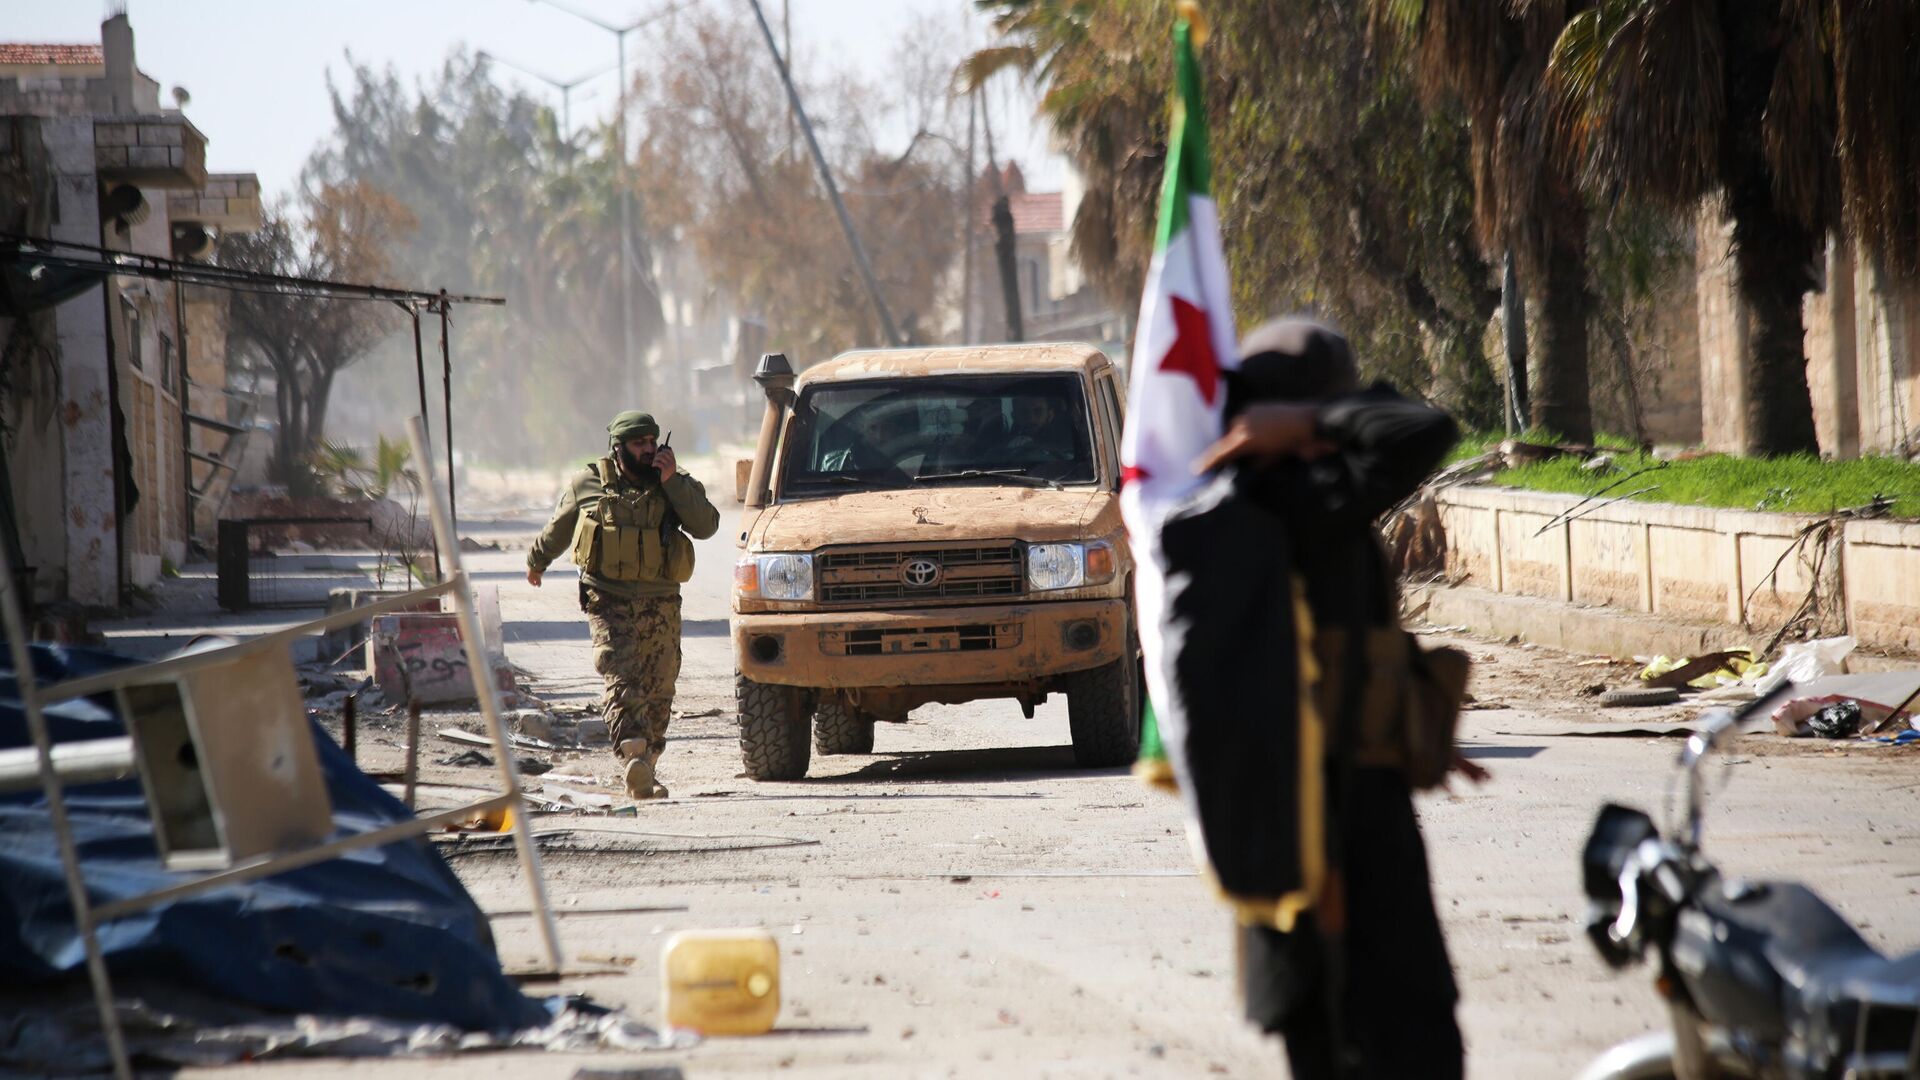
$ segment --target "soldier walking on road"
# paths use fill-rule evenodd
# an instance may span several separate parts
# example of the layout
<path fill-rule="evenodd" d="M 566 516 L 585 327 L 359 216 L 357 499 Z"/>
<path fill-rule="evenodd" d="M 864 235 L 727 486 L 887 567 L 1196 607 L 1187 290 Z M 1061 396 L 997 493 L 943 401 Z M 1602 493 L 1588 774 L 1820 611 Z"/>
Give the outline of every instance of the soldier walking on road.
<path fill-rule="evenodd" d="M 707 539 L 717 531 L 720 516 L 699 482 L 679 469 L 671 446 L 657 446 L 659 428 L 651 414 L 626 410 L 609 423 L 609 454 L 574 474 L 528 556 L 527 581 L 540 587 L 545 569 L 565 551 L 580 568 L 580 604 L 589 621 L 595 670 L 606 680 L 602 706 L 617 758 L 624 763 L 627 793 L 636 801 L 666 797 L 668 791 L 656 779 L 656 766 L 664 747 L 681 657 L 681 584 L 690 578 L 694 563 L 693 539 Z"/>

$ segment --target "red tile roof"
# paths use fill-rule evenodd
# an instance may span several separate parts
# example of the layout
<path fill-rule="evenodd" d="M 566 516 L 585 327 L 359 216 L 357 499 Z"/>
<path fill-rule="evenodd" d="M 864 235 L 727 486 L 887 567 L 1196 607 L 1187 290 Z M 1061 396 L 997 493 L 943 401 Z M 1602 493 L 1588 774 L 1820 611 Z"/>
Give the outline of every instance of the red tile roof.
<path fill-rule="evenodd" d="M 104 61 L 102 45 L 94 44 L 64 44 L 0 43 L 0 65 L 103 65 Z"/>
<path fill-rule="evenodd" d="M 1060 232 L 1066 228 L 1062 193 L 1012 193 L 1008 194 L 1009 206 L 1013 216 L 1016 235 Z M 981 204 L 977 220 L 981 227 L 991 228 L 994 197 L 990 190 L 983 190 L 980 195 Z"/>

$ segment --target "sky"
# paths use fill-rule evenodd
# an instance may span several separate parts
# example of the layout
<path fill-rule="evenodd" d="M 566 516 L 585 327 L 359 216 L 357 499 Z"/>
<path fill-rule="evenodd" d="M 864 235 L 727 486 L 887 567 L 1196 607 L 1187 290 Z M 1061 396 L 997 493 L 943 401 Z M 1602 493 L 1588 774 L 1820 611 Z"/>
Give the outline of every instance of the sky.
<path fill-rule="evenodd" d="M 325 83 L 329 69 L 343 76 L 347 54 L 377 67 L 394 66 L 407 81 L 434 71 L 458 42 L 497 56 L 496 77 L 560 107 L 559 92 L 506 66 L 515 63 L 564 82 L 611 65 L 616 59 L 614 36 L 539 0 L 116 0 L 131 16 L 138 66 L 161 84 L 163 104 L 177 85 L 191 93 L 185 113 L 207 138 L 210 171 L 257 173 L 269 198 L 292 191 L 308 154 L 333 126 Z M 809 60 L 853 67 L 868 77 L 884 71 L 899 38 L 918 13 L 950 20 L 971 45 L 988 43 L 992 29 L 969 0 L 784 0 L 790 5 L 794 46 L 804 71 Z M 0 0 L 0 41 L 97 43 L 107 0 Z M 1007 79 L 993 99 L 996 141 L 1002 154 L 1014 154 L 1037 191 L 1057 187 L 1065 169 L 1032 119 L 1031 93 Z M 667 5 L 667 0 L 560 0 L 609 24 L 629 24 Z M 618 78 L 607 73 L 573 91 L 574 127 L 612 112 Z M 629 67 L 645 63 L 653 47 L 644 29 L 627 36 Z M 746 0 L 680 0 L 684 3 L 747 8 Z M 777 27 L 783 0 L 761 0 Z"/>

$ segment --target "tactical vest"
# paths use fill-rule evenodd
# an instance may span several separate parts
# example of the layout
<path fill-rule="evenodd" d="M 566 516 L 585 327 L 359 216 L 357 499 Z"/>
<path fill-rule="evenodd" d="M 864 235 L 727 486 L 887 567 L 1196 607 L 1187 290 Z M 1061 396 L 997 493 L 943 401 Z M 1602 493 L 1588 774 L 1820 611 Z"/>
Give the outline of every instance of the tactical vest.
<path fill-rule="evenodd" d="M 604 485 L 601 497 L 579 511 L 571 557 L 584 572 L 613 582 L 669 581 L 682 584 L 690 579 L 694 566 L 694 546 L 681 529 L 664 489 L 658 485 L 642 490 L 615 488 L 609 480 L 619 476 L 616 462 L 610 457 L 587 466 Z"/>

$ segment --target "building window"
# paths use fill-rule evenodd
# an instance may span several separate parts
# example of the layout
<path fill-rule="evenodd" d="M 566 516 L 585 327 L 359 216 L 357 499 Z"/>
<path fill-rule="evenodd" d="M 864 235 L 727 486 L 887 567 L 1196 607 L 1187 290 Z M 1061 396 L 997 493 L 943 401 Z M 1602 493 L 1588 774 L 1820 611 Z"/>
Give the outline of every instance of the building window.
<path fill-rule="evenodd" d="M 139 309 L 132 300 L 123 298 L 123 313 L 127 336 L 127 356 L 130 366 L 135 370 L 144 370 L 142 351 L 142 339 Z"/>
<path fill-rule="evenodd" d="M 172 337 L 162 332 L 159 336 L 159 379 L 161 388 L 165 391 L 171 393 L 173 388 L 174 349 Z"/>

